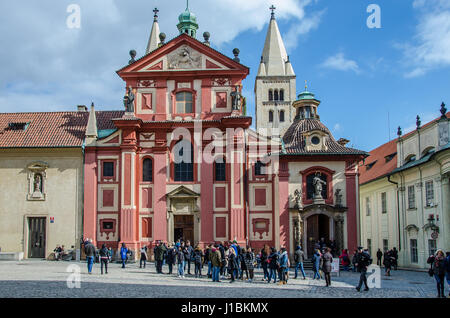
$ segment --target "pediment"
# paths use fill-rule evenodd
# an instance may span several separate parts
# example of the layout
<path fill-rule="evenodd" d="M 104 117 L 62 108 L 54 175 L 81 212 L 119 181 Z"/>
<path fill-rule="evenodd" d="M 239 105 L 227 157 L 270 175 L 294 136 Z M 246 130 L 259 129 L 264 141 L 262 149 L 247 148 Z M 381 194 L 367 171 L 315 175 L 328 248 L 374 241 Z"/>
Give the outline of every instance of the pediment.
<path fill-rule="evenodd" d="M 166 194 L 166 196 L 172 199 L 177 198 L 197 198 L 201 195 L 200 194 L 195 192 L 184 186 L 181 186 Z"/>
<path fill-rule="evenodd" d="M 133 63 L 119 70 L 118 73 L 121 76 L 127 73 L 136 73 L 149 72 L 147 73 L 190 71 L 231 70 L 248 71 L 248 68 L 197 40 L 185 34 L 182 34 Z"/>

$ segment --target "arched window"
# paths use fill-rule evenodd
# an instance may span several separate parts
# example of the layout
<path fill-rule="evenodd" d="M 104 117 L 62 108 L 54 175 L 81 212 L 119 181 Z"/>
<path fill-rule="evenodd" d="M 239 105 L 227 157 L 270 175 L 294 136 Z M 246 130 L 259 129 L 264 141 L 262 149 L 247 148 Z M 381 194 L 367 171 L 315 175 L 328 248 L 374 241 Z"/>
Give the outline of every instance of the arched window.
<path fill-rule="evenodd" d="M 145 182 L 152 182 L 153 167 L 152 163 L 152 159 L 148 158 L 147 158 L 143 160 L 143 169 L 142 174 L 143 172 L 143 179 L 141 179 Z"/>
<path fill-rule="evenodd" d="M 284 122 L 285 120 L 285 112 L 286 111 L 282 110 L 280 112 L 280 122 Z"/>
<path fill-rule="evenodd" d="M 435 152 L 435 148 L 433 147 L 428 147 L 422 152 L 422 156 L 425 156 L 431 154 Z"/>
<path fill-rule="evenodd" d="M 193 113 L 193 94 L 190 92 L 180 92 L 176 94 L 176 113 L 179 114 L 189 113 Z"/>
<path fill-rule="evenodd" d="M 268 93 L 269 101 L 273 101 L 273 91 L 270 89 Z"/>
<path fill-rule="evenodd" d="M 405 164 L 411 162 L 415 161 L 416 160 L 416 156 L 415 154 L 411 154 L 407 156 L 405 160 Z"/>
<path fill-rule="evenodd" d="M 284 101 L 284 91 L 285 90 L 281 89 L 279 94 L 281 95 L 279 97 L 280 101 Z"/>
<path fill-rule="evenodd" d="M 173 149 L 174 171 L 174 181 L 194 181 L 194 176 L 193 172 L 194 168 L 193 157 L 193 146 L 189 141 L 185 140 L 181 140 L 175 145 Z"/>
<path fill-rule="evenodd" d="M 224 158 L 222 157 L 215 160 L 215 181 L 226 181 L 226 163 Z"/>
<path fill-rule="evenodd" d="M 273 111 L 269 111 L 269 122 L 273 122 Z"/>
<path fill-rule="evenodd" d="M 279 93 L 277 89 L 275 89 L 274 92 L 274 100 L 277 101 L 279 100 Z"/>

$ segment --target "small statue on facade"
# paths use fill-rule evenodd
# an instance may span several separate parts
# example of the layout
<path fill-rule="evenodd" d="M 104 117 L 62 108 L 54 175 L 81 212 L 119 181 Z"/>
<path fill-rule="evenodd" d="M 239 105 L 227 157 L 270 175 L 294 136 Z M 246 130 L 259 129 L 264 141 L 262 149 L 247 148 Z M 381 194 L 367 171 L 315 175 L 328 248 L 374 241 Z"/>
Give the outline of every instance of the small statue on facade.
<path fill-rule="evenodd" d="M 242 95 L 240 94 L 239 89 L 239 85 L 236 85 L 235 87 L 235 91 L 234 91 L 230 94 L 232 101 L 232 110 L 240 110 L 241 104 Z"/>
<path fill-rule="evenodd" d="M 299 208 L 301 204 L 302 200 L 302 193 L 301 189 L 296 189 L 294 193 L 294 197 L 296 204 L 297 208 Z"/>
<path fill-rule="evenodd" d="M 342 198 L 341 189 L 336 189 L 335 194 L 335 205 L 338 206 L 342 206 Z"/>
<path fill-rule="evenodd" d="M 314 189 L 315 187 L 314 199 L 323 199 L 322 194 L 323 186 L 327 183 L 320 178 L 320 173 L 316 173 L 314 178 L 313 181 Z"/>
<path fill-rule="evenodd" d="M 43 192 L 41 190 L 41 186 L 42 182 L 41 175 L 39 174 L 35 174 L 34 177 L 34 191 L 35 193 L 39 193 Z"/>
<path fill-rule="evenodd" d="M 124 97 L 124 107 L 125 105 L 126 112 L 134 112 L 134 104 L 135 96 L 132 90 L 131 85 L 128 90 L 128 92 Z"/>

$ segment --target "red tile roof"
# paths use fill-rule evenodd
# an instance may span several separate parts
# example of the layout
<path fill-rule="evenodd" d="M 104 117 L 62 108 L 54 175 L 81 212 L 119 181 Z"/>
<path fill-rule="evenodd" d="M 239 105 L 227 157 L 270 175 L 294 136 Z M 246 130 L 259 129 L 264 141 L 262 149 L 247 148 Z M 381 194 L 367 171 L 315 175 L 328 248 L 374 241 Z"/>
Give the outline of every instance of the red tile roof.
<path fill-rule="evenodd" d="M 364 162 L 360 162 L 360 175 L 359 180 L 360 184 L 364 184 L 375 180 L 379 178 L 387 175 L 397 168 L 397 154 L 390 161 L 386 162 L 386 157 L 397 153 L 397 142 L 398 138 L 393 140 L 384 144 L 377 148 L 373 150 L 369 153 L 369 157 L 366 158 Z M 426 127 L 439 120 L 442 117 L 439 117 L 421 126 L 422 129 Z M 415 130 L 402 136 L 402 138 L 406 138 L 413 134 L 417 130 Z M 450 118 L 450 112 L 446 113 L 447 118 Z"/>
<path fill-rule="evenodd" d="M 81 147 L 83 143 L 84 138 L 89 115 L 89 112 L 41 112 L 37 113 L 0 113 L 0 148 L 32 148 L 55 147 Z M 111 119 L 123 116 L 123 111 L 100 111 L 96 113 L 98 130 L 116 128 Z M 10 126 L 11 123 L 27 123 L 26 129 L 13 130 Z"/>

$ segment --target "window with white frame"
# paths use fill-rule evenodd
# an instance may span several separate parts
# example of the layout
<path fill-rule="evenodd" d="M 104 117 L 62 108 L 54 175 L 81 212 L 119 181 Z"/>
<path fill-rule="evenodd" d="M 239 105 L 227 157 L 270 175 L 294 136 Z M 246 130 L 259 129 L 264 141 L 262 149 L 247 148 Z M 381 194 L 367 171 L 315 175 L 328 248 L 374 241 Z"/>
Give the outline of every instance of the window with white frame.
<path fill-rule="evenodd" d="M 415 189 L 414 185 L 410 185 L 412 186 L 408 186 L 408 209 L 414 209 L 416 208 L 415 201 Z"/>
<path fill-rule="evenodd" d="M 382 192 L 384 193 L 381 193 L 381 203 L 382 213 L 387 213 L 387 197 L 386 192 Z"/>
<path fill-rule="evenodd" d="M 426 202 L 426 206 L 432 206 L 434 203 L 434 195 L 433 182 L 432 180 L 425 182 Z"/>
<path fill-rule="evenodd" d="M 370 216 L 371 214 L 370 199 L 371 198 L 367 197 L 365 198 L 366 212 L 366 216 Z"/>
<path fill-rule="evenodd" d="M 383 239 L 383 253 L 386 253 L 387 252 L 389 248 L 388 241 L 387 239 Z"/>

